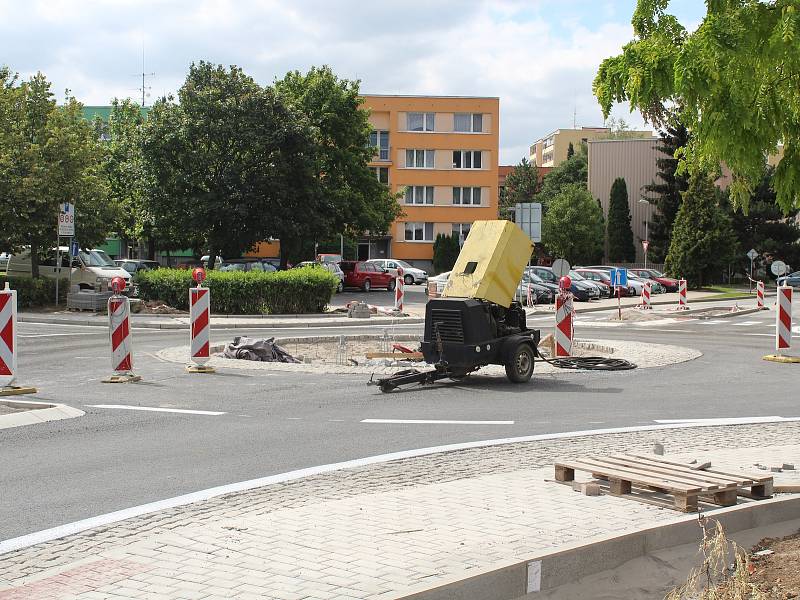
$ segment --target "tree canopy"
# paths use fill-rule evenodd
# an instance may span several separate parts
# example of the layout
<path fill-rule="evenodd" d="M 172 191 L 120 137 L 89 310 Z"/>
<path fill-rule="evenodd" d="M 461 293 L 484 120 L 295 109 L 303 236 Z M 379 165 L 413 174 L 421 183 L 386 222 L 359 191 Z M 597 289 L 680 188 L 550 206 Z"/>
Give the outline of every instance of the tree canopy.
<path fill-rule="evenodd" d="M 616 178 L 611 187 L 607 223 L 608 257 L 611 262 L 633 262 L 636 254 L 631 226 L 631 216 L 629 208 L 627 186 L 624 178 Z"/>
<path fill-rule="evenodd" d="M 578 185 L 586 189 L 588 184 L 588 158 L 586 144 L 581 144 L 580 148 L 573 156 L 562 162 L 548 173 L 543 179 L 537 200 L 542 203 L 545 212 L 553 198 L 569 186 Z"/>
<path fill-rule="evenodd" d="M 523 158 L 506 177 L 504 189 L 502 191 L 500 201 L 500 214 L 501 218 L 508 218 L 511 208 L 518 203 L 526 203 L 535 202 L 534 196 L 536 195 L 539 189 L 538 169 L 535 164 L 530 163 L 527 158 Z"/>
<path fill-rule="evenodd" d="M 602 210 L 585 187 L 578 184 L 565 185 L 550 201 L 548 210 L 543 218 L 542 229 L 542 240 L 552 255 L 565 258 L 573 264 L 590 264 L 601 260 L 603 254 L 604 230 Z"/>
<path fill-rule="evenodd" d="M 680 119 L 693 135 L 680 156 L 683 166 L 693 173 L 715 172 L 723 161 L 732 171 L 731 195 L 735 206 L 746 208 L 752 191 L 761 181 L 766 154 L 776 154 L 779 144 L 783 143 L 783 155 L 773 175 L 777 201 L 785 212 L 800 204 L 800 77 L 800 0 L 709 0 L 705 17 L 696 30 L 690 33 L 668 12 L 669 0 L 639 0 L 632 18 L 635 38 L 624 46 L 621 54 L 603 61 L 594 82 L 594 91 L 606 117 L 615 103 L 626 101 L 657 127 L 665 125 L 671 107 L 678 106 Z"/>

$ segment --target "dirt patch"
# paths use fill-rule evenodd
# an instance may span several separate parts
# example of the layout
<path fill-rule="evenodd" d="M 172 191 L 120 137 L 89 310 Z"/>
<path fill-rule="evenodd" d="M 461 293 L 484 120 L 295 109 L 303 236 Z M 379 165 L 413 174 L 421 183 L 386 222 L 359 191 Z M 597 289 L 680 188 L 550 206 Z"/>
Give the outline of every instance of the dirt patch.
<path fill-rule="evenodd" d="M 167 305 L 159 301 L 146 301 L 141 303 L 141 307 L 139 311 L 140 314 L 181 314 L 186 315 L 188 313 Z"/>
<path fill-rule="evenodd" d="M 800 531 L 794 534 L 783 538 L 766 538 L 762 540 L 752 548 L 750 562 L 750 580 L 768 599 L 777 599 L 800 598 Z"/>

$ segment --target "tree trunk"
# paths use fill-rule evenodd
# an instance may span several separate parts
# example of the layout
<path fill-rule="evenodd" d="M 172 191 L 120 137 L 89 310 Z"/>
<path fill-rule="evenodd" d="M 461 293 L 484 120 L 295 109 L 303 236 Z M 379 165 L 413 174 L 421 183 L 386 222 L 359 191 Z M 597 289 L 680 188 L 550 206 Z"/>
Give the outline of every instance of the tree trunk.
<path fill-rule="evenodd" d="M 39 247 L 37 243 L 32 242 L 30 246 L 31 270 L 31 274 L 32 278 L 37 278 L 40 276 L 39 269 L 39 258 L 38 253 Z"/>
<path fill-rule="evenodd" d="M 155 253 L 156 249 L 155 245 L 155 241 L 151 236 L 147 241 L 147 258 L 150 260 L 155 260 Z"/>

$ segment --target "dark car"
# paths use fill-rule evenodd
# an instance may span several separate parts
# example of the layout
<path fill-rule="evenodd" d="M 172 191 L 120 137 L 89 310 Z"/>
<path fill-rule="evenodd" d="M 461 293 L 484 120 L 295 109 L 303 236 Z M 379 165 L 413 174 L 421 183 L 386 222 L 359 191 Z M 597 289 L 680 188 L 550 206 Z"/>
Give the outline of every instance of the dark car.
<path fill-rule="evenodd" d="M 610 298 L 612 295 L 610 286 L 605 284 L 604 282 L 596 281 L 587 278 L 583 276 L 575 270 L 570 270 L 569 275 L 571 279 L 584 282 L 596 287 L 598 290 L 600 298 Z"/>
<path fill-rule="evenodd" d="M 786 276 L 783 276 L 777 279 L 777 285 L 788 286 L 795 288 L 800 287 L 800 271 L 796 271 Z"/>
<path fill-rule="evenodd" d="M 573 280 L 570 287 L 570 291 L 577 301 L 587 301 L 600 298 L 600 292 L 598 287 L 588 282 Z M 527 271 L 531 272 L 537 275 L 546 282 L 558 285 L 559 279 L 553 272 L 551 267 L 537 266 L 527 267 Z"/>
<path fill-rule="evenodd" d="M 547 304 L 554 303 L 557 290 L 556 286 L 548 285 L 535 274 L 528 272 L 524 272 L 520 283 L 517 290 L 517 296 L 524 305 Z"/>
<path fill-rule="evenodd" d="M 654 281 L 665 287 L 667 292 L 678 292 L 679 283 L 678 280 L 666 276 L 662 273 L 653 269 L 629 269 L 629 271 L 642 279 L 649 279 Z"/>
<path fill-rule="evenodd" d="M 390 291 L 395 289 L 396 281 L 394 276 L 385 269 L 374 264 L 364 261 L 342 261 L 339 265 L 345 275 L 344 286 L 359 288 L 366 292 L 374 288 L 384 288 Z"/>
<path fill-rule="evenodd" d="M 610 291 L 612 288 L 610 275 L 607 270 L 591 268 L 581 268 L 583 267 L 575 269 L 575 271 L 582 276 L 597 283 L 602 283 L 608 286 Z M 621 296 L 636 296 L 636 289 L 632 286 L 621 288 Z"/>
<path fill-rule="evenodd" d="M 138 272 L 143 271 L 154 270 L 159 268 L 162 266 L 156 261 L 132 259 L 119 259 L 114 261 L 114 263 L 132 275 L 134 275 Z"/>

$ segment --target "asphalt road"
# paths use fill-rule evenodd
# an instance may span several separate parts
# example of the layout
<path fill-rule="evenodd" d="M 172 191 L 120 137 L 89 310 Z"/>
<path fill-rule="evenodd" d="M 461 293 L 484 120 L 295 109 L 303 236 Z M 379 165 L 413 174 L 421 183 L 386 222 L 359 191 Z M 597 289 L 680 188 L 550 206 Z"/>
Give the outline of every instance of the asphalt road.
<path fill-rule="evenodd" d="M 513 385 L 503 379 L 476 375 L 465 381 L 383 395 L 361 376 L 316 376 L 233 370 L 210 376 L 188 375 L 180 365 L 163 362 L 153 354 L 161 348 L 186 343 L 186 331 L 133 330 L 136 370 L 145 378 L 140 384 L 110 385 L 99 382 L 110 370 L 106 332 L 100 328 L 20 323 L 20 382 L 36 385 L 40 392 L 32 398 L 65 403 L 87 411 L 84 417 L 0 431 L 0 540 L 116 510 L 215 486 L 311 466 L 402 450 L 478 440 L 587 429 L 653 424 L 655 420 L 763 416 L 797 416 L 797 366 L 761 361 L 761 356 L 772 351 L 773 312 L 723 319 L 689 320 L 659 326 L 607 326 L 608 313 L 580 314 L 575 330 L 581 338 L 632 339 L 694 347 L 705 353 L 698 360 L 663 368 L 611 373 L 564 373 L 535 376 L 528 385 Z M 95 408 L 98 403 L 224 412 L 221 416 Z M 363 419 L 510 421 L 514 424 L 364 424 Z M 553 322 L 546 313 L 530 322 L 547 333 Z M 221 341 L 247 332 L 214 330 L 213 338 Z M 298 335 L 294 330 L 254 331 L 253 335 Z M 331 335 L 333 329 L 303 330 L 303 335 Z M 422 331 L 419 324 L 405 328 L 407 332 Z"/>

